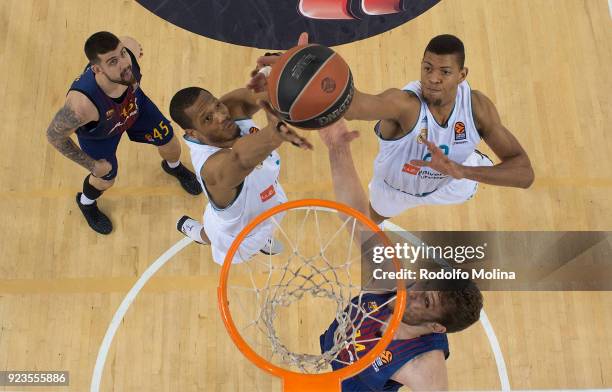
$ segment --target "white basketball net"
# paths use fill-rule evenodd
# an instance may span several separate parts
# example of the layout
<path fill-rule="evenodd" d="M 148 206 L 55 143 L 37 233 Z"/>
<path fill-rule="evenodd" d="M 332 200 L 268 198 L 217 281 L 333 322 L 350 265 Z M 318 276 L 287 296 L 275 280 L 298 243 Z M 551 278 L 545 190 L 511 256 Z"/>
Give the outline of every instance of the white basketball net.
<path fill-rule="evenodd" d="M 389 320 L 378 320 L 373 315 L 377 309 L 369 310 L 362 301 L 362 296 L 369 291 L 362 290 L 360 279 L 361 252 L 359 242 L 358 221 L 350 216 L 343 220 L 332 210 L 319 207 L 289 210 L 280 223 L 275 216 L 270 218 L 276 229 L 276 238 L 284 243 L 284 251 L 276 256 L 259 255 L 231 267 L 228 282 L 228 296 L 232 317 L 242 337 L 258 354 L 272 363 L 290 370 L 306 373 L 318 373 L 331 370 L 330 365 L 335 361 L 347 366 L 359 358 L 358 353 L 352 347 L 381 339 L 360 340 L 357 332 L 366 319 L 375 320 L 386 326 Z M 331 348 L 320 354 L 319 337 L 335 319 L 338 323 Z M 350 360 L 340 360 L 339 355 L 344 348 L 348 349 Z M 395 300 L 394 294 L 384 305 Z M 355 304 L 350 301 L 356 296 Z"/>

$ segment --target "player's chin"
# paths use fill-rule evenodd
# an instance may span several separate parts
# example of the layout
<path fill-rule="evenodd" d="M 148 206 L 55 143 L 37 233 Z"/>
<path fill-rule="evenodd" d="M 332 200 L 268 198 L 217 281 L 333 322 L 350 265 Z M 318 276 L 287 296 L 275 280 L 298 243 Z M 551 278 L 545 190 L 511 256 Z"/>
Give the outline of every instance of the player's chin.
<path fill-rule="evenodd" d="M 427 103 L 433 106 L 440 106 L 442 103 L 442 98 L 438 95 L 439 96 L 427 95 L 429 96 L 424 95 L 425 101 Z"/>

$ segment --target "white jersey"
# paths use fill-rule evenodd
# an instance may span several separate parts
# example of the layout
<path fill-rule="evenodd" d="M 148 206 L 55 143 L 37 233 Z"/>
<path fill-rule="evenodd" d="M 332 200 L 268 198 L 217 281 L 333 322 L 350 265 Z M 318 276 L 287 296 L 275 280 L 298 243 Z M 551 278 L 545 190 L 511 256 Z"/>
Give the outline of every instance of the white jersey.
<path fill-rule="evenodd" d="M 208 158 L 217 152 L 222 148 L 203 144 L 186 136 L 186 143 L 190 148 L 193 167 L 197 178 L 209 199 L 204 214 L 204 229 L 211 242 L 213 258 L 216 263 L 222 264 L 232 242 L 243 228 L 258 215 L 271 208 L 288 200 L 278 181 L 280 169 L 280 156 L 275 150 L 245 178 L 234 201 L 228 206 L 224 208 L 219 208 L 213 204 L 205 184 L 201 176 L 201 171 Z M 260 250 L 271 236 L 274 228 L 270 219 L 255 228 L 244 240 L 234 258 L 233 262 L 240 262 L 245 261 Z M 251 118 L 234 121 L 239 126 L 242 136 L 259 130 Z M 281 217 L 277 216 L 277 222 Z"/>
<path fill-rule="evenodd" d="M 393 140 L 382 139 L 378 131 L 380 148 L 374 164 L 374 179 L 381 180 L 390 187 L 400 192 L 419 197 L 427 196 L 448 184 L 454 179 L 450 176 L 440 173 L 428 167 L 418 167 L 410 164 L 410 160 L 431 160 L 431 156 L 425 144 L 421 143 L 420 138 L 424 138 L 436 144 L 452 160 L 458 163 L 463 163 L 474 151 L 481 138 L 476 128 L 472 114 L 471 97 L 471 89 L 466 81 L 462 82 L 458 87 L 455 105 L 445 127 L 437 123 L 424 100 L 421 91 L 421 85 L 419 81 L 414 81 L 405 86 L 403 90 L 411 91 L 419 98 L 421 105 L 419 117 L 415 126 L 408 134 L 399 139 Z"/>

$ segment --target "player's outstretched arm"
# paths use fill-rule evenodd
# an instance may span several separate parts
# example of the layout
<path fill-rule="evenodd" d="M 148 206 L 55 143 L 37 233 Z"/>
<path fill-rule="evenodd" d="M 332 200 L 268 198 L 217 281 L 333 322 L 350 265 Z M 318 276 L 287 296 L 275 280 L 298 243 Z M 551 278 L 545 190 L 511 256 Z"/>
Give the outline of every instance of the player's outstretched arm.
<path fill-rule="evenodd" d="M 350 206 L 369 217 L 368 198 L 360 181 L 353 159 L 350 147 L 350 143 L 360 135 L 357 131 L 349 131 L 346 122 L 341 119 L 335 123 L 319 130 L 319 136 L 328 149 L 329 158 L 333 185 L 336 200 Z"/>
<path fill-rule="evenodd" d="M 425 353 L 413 359 L 401 367 L 392 377 L 392 379 L 408 387 L 413 391 L 443 391 L 448 390 L 448 378 L 444 355 L 443 351 L 439 350 L 433 350 Z"/>
<path fill-rule="evenodd" d="M 413 99 L 407 94 L 397 89 L 389 89 L 378 95 L 367 94 L 355 89 L 353 98 L 350 106 L 343 118 L 349 120 L 364 120 L 368 121 L 379 120 L 385 120 L 393 123 L 387 128 L 405 128 L 405 124 L 412 124 L 419 114 L 420 106 L 417 99 Z M 267 83 L 266 74 L 260 71 L 267 66 L 271 66 L 280 58 L 276 55 L 269 55 L 258 58 L 256 67 L 252 73 L 251 78 L 247 85 L 247 89 L 256 92 L 265 92 Z M 304 32 L 299 36 L 298 45 L 303 45 L 308 44 L 308 34 Z"/>
<path fill-rule="evenodd" d="M 312 145 L 304 138 L 299 135 L 285 124 L 275 117 L 272 110 L 266 102 L 260 102 L 266 113 L 268 121 L 267 126 L 255 133 L 241 137 L 233 144 L 231 149 L 223 149 L 213 155 L 202 169 L 202 175 L 211 193 L 215 196 L 214 189 L 219 189 L 221 193 L 237 188 L 251 172 L 285 141 L 303 149 L 312 149 Z"/>
<path fill-rule="evenodd" d="M 462 165 L 452 161 L 436 146 L 432 142 L 424 141 L 432 155 L 431 161 L 414 160 L 410 163 L 417 166 L 428 166 L 441 173 L 449 175 L 457 179 L 466 178 L 480 182 L 494 185 L 527 188 L 534 182 L 534 173 L 528 156 L 518 141 L 501 122 L 499 115 L 493 103 L 483 93 L 472 91 L 472 104 L 476 124 L 483 139 L 500 159 L 501 163 L 494 166 L 471 167 Z"/>
<path fill-rule="evenodd" d="M 65 156 L 88 170 L 96 177 L 101 177 L 107 174 L 112 168 L 109 162 L 105 160 L 100 160 L 96 161 L 80 149 L 73 141 L 70 136 L 78 127 L 91 121 L 95 121 L 97 112 L 92 103 L 82 94 L 71 90 L 68 94 L 65 104 L 56 114 L 47 130 L 47 140 L 61 153 Z M 95 114 L 91 111 L 96 111 Z"/>
<path fill-rule="evenodd" d="M 261 109 L 261 106 L 257 103 L 262 100 L 267 100 L 267 95 L 266 91 L 257 93 L 246 88 L 238 88 L 222 96 L 219 100 L 227 106 L 231 114 L 232 118 L 250 118 Z"/>
<path fill-rule="evenodd" d="M 411 112 L 418 108 L 414 105 L 410 105 L 411 98 L 404 92 L 398 89 L 393 88 L 385 91 L 381 94 L 375 95 L 362 92 L 356 89 L 352 102 L 344 117 L 348 120 L 363 120 L 367 121 L 384 120 L 388 120 L 400 122 L 406 110 Z"/>

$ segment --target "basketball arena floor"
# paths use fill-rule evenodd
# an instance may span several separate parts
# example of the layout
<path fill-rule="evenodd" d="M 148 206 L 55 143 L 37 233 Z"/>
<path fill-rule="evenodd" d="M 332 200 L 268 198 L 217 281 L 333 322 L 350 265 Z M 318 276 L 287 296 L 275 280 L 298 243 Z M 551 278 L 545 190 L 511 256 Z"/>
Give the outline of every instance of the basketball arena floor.
<path fill-rule="evenodd" d="M 0 105 L 2 109 L 0 159 L 0 370 L 70 371 L 70 384 L 62 387 L 30 387 L 0 386 L 0 391 L 279 391 L 280 382 L 256 368 L 236 349 L 222 323 L 217 306 L 218 265 L 212 261 L 209 248 L 192 243 L 175 230 L 175 221 L 184 214 L 201 218 L 206 198 L 189 196 L 161 168 L 156 149 L 124 140 L 117 150 L 121 168 L 115 185 L 99 202 L 116 227 L 110 236 L 97 235 L 87 227 L 73 199 L 81 187 L 85 171 L 59 154 L 46 140 L 45 130 L 63 102 L 68 88 L 87 62 L 81 49 L 89 34 L 102 30 L 132 36 L 143 45 L 142 87 L 167 117 L 170 98 L 180 87 L 202 86 L 217 96 L 246 84 L 255 61 L 265 50 L 230 44 L 191 33 L 163 20 L 132 0 L 1 0 L 0 5 Z M 403 230 L 583 231 L 612 231 L 612 99 L 612 3 L 603 0 L 443 0 L 422 15 L 385 33 L 334 48 L 349 62 L 358 89 L 374 93 L 418 79 L 423 48 L 433 36 L 444 33 L 455 34 L 465 42 L 469 85 L 487 94 L 497 106 L 503 122 L 529 153 L 537 178 L 529 190 L 481 185 L 476 198 L 462 205 L 420 207 L 391 220 Z M 612 390 L 612 293 L 604 291 L 486 292 L 482 321 L 463 332 L 450 336 L 451 355 L 447 362 L 451 390 Z M 326 151 L 315 132 L 301 131 L 316 146 L 312 152 L 281 146 L 281 181 L 290 199 L 334 197 Z M 350 127 L 362 133 L 352 147 L 363 185 L 367 186 L 378 147 L 371 122 L 350 122 Z M 191 166 L 186 145 L 181 160 Z M 295 331 L 300 336 L 308 336 L 309 331 Z M 255 122 L 265 121 L 260 113 Z"/>

